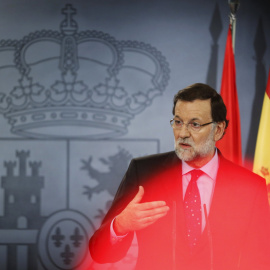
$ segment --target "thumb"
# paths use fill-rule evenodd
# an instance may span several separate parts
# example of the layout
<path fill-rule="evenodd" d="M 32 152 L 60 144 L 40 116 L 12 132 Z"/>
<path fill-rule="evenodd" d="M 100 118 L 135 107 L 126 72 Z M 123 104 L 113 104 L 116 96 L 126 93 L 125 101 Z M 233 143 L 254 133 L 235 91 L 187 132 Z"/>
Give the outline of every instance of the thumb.
<path fill-rule="evenodd" d="M 144 190 L 143 186 L 139 186 L 139 190 L 137 194 L 135 196 L 131 202 L 132 203 L 140 203 L 140 202 L 142 199 L 144 194 Z"/>

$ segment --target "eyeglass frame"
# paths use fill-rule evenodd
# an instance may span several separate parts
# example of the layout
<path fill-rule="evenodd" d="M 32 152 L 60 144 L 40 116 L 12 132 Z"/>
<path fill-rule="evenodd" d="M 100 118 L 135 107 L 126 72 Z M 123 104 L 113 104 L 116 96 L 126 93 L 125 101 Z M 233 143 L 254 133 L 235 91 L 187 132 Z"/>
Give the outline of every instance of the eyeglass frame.
<path fill-rule="evenodd" d="M 178 129 L 178 130 L 182 129 L 184 125 L 186 126 L 189 131 L 195 131 L 196 133 L 196 130 L 191 130 L 193 129 L 189 128 L 189 126 L 191 123 L 192 122 L 186 123 L 183 122 L 184 121 L 173 119 L 171 119 L 170 122 L 171 127 L 174 129 Z M 199 129 L 197 131 L 198 133 L 201 129 L 201 127 L 214 123 L 216 123 L 216 121 L 211 121 L 213 122 L 204 123 L 206 124 L 202 124 L 196 123 L 199 125 Z M 173 126 L 173 122 L 174 122 L 177 121 L 182 122 L 182 125 L 182 126 L 178 128 L 174 128 Z"/>

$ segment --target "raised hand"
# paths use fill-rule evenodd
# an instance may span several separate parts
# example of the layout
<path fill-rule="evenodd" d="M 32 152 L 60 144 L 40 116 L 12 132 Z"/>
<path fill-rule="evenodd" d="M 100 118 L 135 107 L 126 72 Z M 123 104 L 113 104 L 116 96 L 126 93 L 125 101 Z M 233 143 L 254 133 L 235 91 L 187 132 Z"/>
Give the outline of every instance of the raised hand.
<path fill-rule="evenodd" d="M 154 223 L 159 219 L 165 216 L 169 210 L 169 208 L 164 201 L 156 201 L 150 202 L 140 203 L 143 197 L 144 193 L 144 189 L 141 185 L 138 192 L 135 196 L 121 213 L 115 218 L 114 225 L 113 224 L 116 235 L 124 235 L 129 232 L 139 230 L 147 227 Z"/>

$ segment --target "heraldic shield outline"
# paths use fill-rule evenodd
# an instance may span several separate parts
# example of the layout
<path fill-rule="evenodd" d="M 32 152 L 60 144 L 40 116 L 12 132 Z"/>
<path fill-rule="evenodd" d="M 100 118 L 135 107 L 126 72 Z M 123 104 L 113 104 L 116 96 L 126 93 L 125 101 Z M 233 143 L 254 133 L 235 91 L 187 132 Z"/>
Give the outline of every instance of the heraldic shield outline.
<path fill-rule="evenodd" d="M 78 31 L 79 27 L 74 17 L 78 12 L 70 3 L 62 9 L 63 20 L 60 24 L 60 31 L 42 30 L 30 33 L 19 40 L 0 40 L 0 53 L 3 61 L 0 65 L 0 77 L 4 79 L 0 91 L 0 113 L 6 123 L 10 136 L 0 138 L 1 152 L 0 160 L 1 172 L 0 200 L 3 204 L 0 208 L 0 260 L 1 270 L 108 269 L 130 269 L 136 260 L 136 240 L 125 259 L 117 264 L 100 266 L 93 262 L 88 251 L 88 240 L 101 221 L 109 207 L 119 184 L 127 168 L 131 158 L 159 152 L 159 139 L 121 139 L 120 137 L 128 133 L 128 128 L 135 116 L 150 106 L 155 96 L 162 95 L 168 83 L 170 71 L 166 59 L 156 48 L 143 42 L 126 40 L 119 41 L 106 33 L 94 30 Z"/>
<path fill-rule="evenodd" d="M 1 157 L 0 162 L 6 172 L 1 178 L 1 184 L 2 198 L 4 202 L 0 220 L 0 261 L 3 269 L 35 269 L 39 270 L 76 269 L 125 269 L 133 265 L 136 261 L 137 245 L 135 240 L 126 258 L 115 265 L 99 265 L 93 262 L 88 251 L 88 242 L 95 229 L 99 226 L 111 203 L 117 188 L 132 157 L 159 151 L 159 140 L 134 140 L 122 139 L 106 141 L 80 140 L 43 140 L 7 139 L 0 141 L 0 145 L 4 152 L 13 152 L 13 159 L 7 161 L 7 157 Z M 25 150 L 17 150 L 23 145 Z M 11 255 L 13 260 L 9 261 Z"/>

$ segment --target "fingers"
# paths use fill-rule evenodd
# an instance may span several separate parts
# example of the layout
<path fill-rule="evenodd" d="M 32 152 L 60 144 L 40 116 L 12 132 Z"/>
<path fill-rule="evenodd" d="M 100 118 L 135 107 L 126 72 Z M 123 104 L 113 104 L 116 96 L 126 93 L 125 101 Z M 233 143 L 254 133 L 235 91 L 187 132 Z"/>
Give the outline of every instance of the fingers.
<path fill-rule="evenodd" d="M 140 222 L 141 224 L 141 229 L 145 228 L 152 225 L 153 224 L 161 218 L 165 216 L 167 213 L 168 212 L 161 214 L 160 214 L 153 216 L 145 217 L 143 220 L 142 218 Z"/>
<path fill-rule="evenodd" d="M 149 210 L 144 211 L 140 211 L 138 217 L 139 219 L 144 220 L 146 218 L 148 218 L 148 221 L 150 221 L 158 219 L 164 216 L 168 213 L 169 209 L 169 207 L 167 206 L 162 206 L 164 207 L 160 207 Z"/>
<path fill-rule="evenodd" d="M 141 186 L 139 186 L 139 190 L 138 192 L 130 203 L 138 203 L 142 200 L 144 193 L 144 188 Z"/>
<path fill-rule="evenodd" d="M 140 209 L 143 210 L 149 210 L 158 208 L 162 208 L 162 207 L 166 206 L 166 202 L 164 201 L 154 201 L 150 202 L 142 203 L 140 205 Z"/>
<path fill-rule="evenodd" d="M 167 212 L 168 211 L 164 212 L 154 215 L 148 216 L 146 217 L 141 219 L 141 222 L 146 223 L 153 223 L 155 222 L 159 219 L 165 216 L 166 216 Z"/>
<path fill-rule="evenodd" d="M 138 192 L 130 203 L 130 205 L 133 205 L 136 210 L 137 217 L 139 218 L 150 217 L 158 215 L 164 215 L 168 212 L 169 208 L 170 207 L 166 206 L 166 202 L 164 201 L 155 201 L 143 203 L 140 203 L 142 199 L 144 194 L 144 190 L 143 186 L 139 186 L 139 190 Z"/>
<path fill-rule="evenodd" d="M 114 227 L 115 231 L 122 235 L 126 234 L 130 231 L 135 231 L 149 226 L 156 222 L 159 219 L 165 216 L 169 210 L 169 208 L 164 201 L 155 201 L 143 203 L 140 203 L 144 195 L 144 188 L 140 185 L 138 192 L 126 207 L 116 218 L 114 223 Z"/>
<path fill-rule="evenodd" d="M 145 216 L 153 216 L 158 214 L 167 213 L 169 211 L 169 207 L 165 205 L 165 206 L 153 208 L 148 210 L 141 210 L 142 212 Z"/>
<path fill-rule="evenodd" d="M 140 209 L 143 210 L 153 209 L 167 205 L 166 204 L 166 202 L 162 201 L 156 201 L 152 202 L 142 203 L 140 205 Z M 130 203 L 131 204 L 139 204 L 141 201 L 144 195 L 144 190 L 143 186 L 139 186 L 139 190 L 137 194 L 135 196 Z"/>

